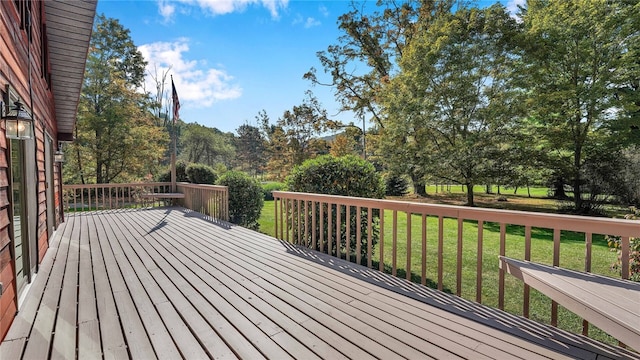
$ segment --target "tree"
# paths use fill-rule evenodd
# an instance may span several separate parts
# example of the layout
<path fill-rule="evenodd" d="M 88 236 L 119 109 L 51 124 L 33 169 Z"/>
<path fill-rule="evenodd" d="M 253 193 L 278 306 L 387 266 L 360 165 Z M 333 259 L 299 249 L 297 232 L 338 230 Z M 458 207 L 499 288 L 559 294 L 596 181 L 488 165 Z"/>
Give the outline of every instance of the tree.
<path fill-rule="evenodd" d="M 599 141 L 608 137 L 614 124 L 631 120 L 638 108 L 637 98 L 638 58 L 629 57 L 630 53 L 637 53 L 639 8 L 636 2 L 596 0 L 530 0 L 522 15 L 526 33 L 524 64 L 523 70 L 530 78 L 529 88 L 531 96 L 528 104 L 534 115 L 541 122 L 549 152 L 553 153 L 557 172 L 568 179 L 573 190 L 574 206 L 576 211 L 582 211 L 590 206 L 589 200 L 584 200 L 587 164 L 604 152 L 618 151 L 615 147 L 623 142 Z M 628 122 L 626 130 L 631 128 Z M 623 125 L 619 130 L 625 130 Z"/>
<path fill-rule="evenodd" d="M 386 114 L 382 111 L 380 101 L 383 87 L 398 70 L 397 61 L 404 55 L 405 49 L 418 33 L 425 31 L 436 18 L 451 11 L 455 0 L 423 0 L 419 2 L 388 0 L 377 1 L 378 11 L 366 12 L 363 5 L 359 8 L 357 3 L 352 4 L 352 10 L 339 17 L 338 27 L 345 33 L 338 39 L 338 44 L 330 45 L 327 50 L 316 53 L 325 73 L 330 75 L 330 81 L 322 79 L 314 67 L 303 76 L 315 85 L 328 86 L 333 88 L 336 99 L 340 102 L 342 111 L 354 111 L 359 118 L 369 114 L 377 129 L 382 133 L 387 125 Z M 410 166 L 404 169 L 409 172 L 418 194 L 426 195 L 425 190 L 424 173 L 420 167 Z M 413 163 L 420 161 L 416 159 L 408 162 Z M 397 164 L 389 163 L 391 167 Z"/>
<path fill-rule="evenodd" d="M 219 163 L 224 163 L 228 166 L 235 151 L 232 144 L 231 138 L 214 128 L 210 128 L 196 123 L 190 123 L 183 126 L 184 130 L 181 136 L 180 141 L 182 149 L 178 157 L 189 163 L 198 163 L 207 165 L 212 167 Z"/>
<path fill-rule="evenodd" d="M 266 149 L 266 144 L 262 133 L 259 128 L 248 124 L 242 124 L 236 131 L 239 136 L 235 139 L 235 143 L 238 161 L 241 163 L 241 167 L 246 171 L 252 172 L 254 176 L 261 172 L 265 163 Z"/>
<path fill-rule="evenodd" d="M 309 91 L 306 91 L 306 97 L 301 105 L 293 106 L 292 110 L 286 110 L 283 115 L 278 121 L 277 124 L 284 132 L 287 139 L 287 149 L 291 156 L 292 162 L 291 166 L 299 165 L 305 160 L 317 154 L 313 151 L 318 149 L 314 147 L 314 137 L 327 129 L 328 120 L 326 111 L 321 105 L 315 96 Z"/>
<path fill-rule="evenodd" d="M 167 141 L 166 135 L 160 127 L 156 126 L 156 120 L 151 111 L 151 103 L 149 97 L 140 91 L 144 75 L 145 62 L 130 37 L 129 32 L 116 20 L 100 15 L 96 19 L 91 40 L 78 112 L 78 119 L 75 131 L 76 142 L 72 145 L 74 156 L 66 165 L 66 174 L 73 173 L 80 179 L 65 179 L 69 181 L 79 180 L 83 183 L 87 182 L 108 183 L 116 180 L 125 181 L 137 180 L 155 172 Z"/>
<path fill-rule="evenodd" d="M 438 178 L 465 185 L 467 189 L 467 205 L 474 205 L 473 186 L 487 180 L 492 161 L 501 161 L 498 156 L 507 152 L 509 139 L 517 130 L 516 121 L 519 109 L 517 97 L 520 90 L 511 80 L 510 75 L 518 57 L 512 41 L 518 35 L 518 25 L 509 15 L 504 7 L 498 4 L 486 9 L 460 8 L 454 13 L 442 14 L 430 24 L 426 31 L 416 35 L 405 51 L 401 60 L 401 73 L 393 78 L 385 90 L 387 125 L 384 138 L 388 139 L 386 146 L 396 163 L 401 164 L 413 174 L 428 173 Z"/>

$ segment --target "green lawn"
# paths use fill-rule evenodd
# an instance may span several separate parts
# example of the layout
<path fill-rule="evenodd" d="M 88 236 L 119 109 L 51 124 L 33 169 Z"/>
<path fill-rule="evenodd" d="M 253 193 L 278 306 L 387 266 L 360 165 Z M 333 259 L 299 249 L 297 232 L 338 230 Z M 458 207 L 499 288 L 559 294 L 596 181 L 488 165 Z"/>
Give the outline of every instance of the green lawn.
<path fill-rule="evenodd" d="M 483 304 L 495 307 L 498 305 L 498 282 L 499 224 L 485 223 L 483 230 L 483 245 L 482 249 L 483 267 Z M 476 286 L 476 269 L 478 249 L 477 241 L 478 227 L 477 223 L 471 221 L 463 223 L 463 254 L 462 297 L 475 302 Z M 443 284 L 446 292 L 456 292 L 457 219 L 444 219 L 444 239 Z M 560 265 L 566 269 L 584 270 L 584 234 L 563 233 L 560 254 Z M 540 263 L 551 264 L 553 251 L 552 231 L 545 229 L 533 229 L 532 233 L 531 260 Z M 437 281 L 437 218 L 429 217 L 427 224 L 427 285 L 434 287 Z M 603 238 L 594 236 L 593 243 L 592 272 L 612 276 L 617 276 L 610 269 L 610 265 L 615 259 L 615 253 L 611 252 Z M 411 238 L 411 269 L 413 281 L 420 282 L 422 261 L 421 226 L 420 216 L 414 215 L 412 219 Z M 522 315 L 523 286 L 520 281 L 507 274 L 505 278 L 505 310 L 518 315 Z M 524 259 L 524 228 L 517 226 L 507 226 L 506 256 L 520 259 Z M 398 213 L 397 256 L 398 276 L 404 277 L 407 255 L 406 214 Z M 531 290 L 530 318 L 545 323 L 550 322 L 551 301 L 535 290 Z M 392 211 L 385 211 L 384 256 L 385 267 L 389 270 L 392 263 Z M 266 201 L 260 219 L 260 231 L 272 236 L 274 235 L 274 201 Z M 570 312 L 561 308 L 558 317 L 559 327 L 577 333 L 581 332 L 581 320 Z M 590 336 L 602 341 L 614 344 L 618 343 L 600 330 L 590 327 Z M 373 259 L 379 259 L 379 250 L 377 246 Z"/>

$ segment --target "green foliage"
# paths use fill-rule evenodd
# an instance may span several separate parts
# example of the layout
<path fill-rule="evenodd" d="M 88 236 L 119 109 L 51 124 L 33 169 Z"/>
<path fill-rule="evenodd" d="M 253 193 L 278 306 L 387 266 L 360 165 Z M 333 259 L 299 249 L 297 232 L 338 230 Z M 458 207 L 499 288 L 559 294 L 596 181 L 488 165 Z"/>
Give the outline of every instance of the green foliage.
<path fill-rule="evenodd" d="M 182 150 L 180 152 L 179 157 L 189 163 L 200 163 L 210 166 L 214 166 L 218 163 L 230 164 L 235 155 L 235 149 L 232 143 L 232 136 L 221 132 L 217 129 L 194 123 L 184 124 L 184 130 L 180 137 L 180 142 Z"/>
<path fill-rule="evenodd" d="M 163 128 L 157 125 L 157 120 L 151 112 L 153 105 L 149 96 L 141 89 L 144 79 L 145 61 L 130 37 L 129 30 L 124 28 L 118 21 L 101 15 L 96 18 L 86 63 L 84 80 L 80 99 L 75 133 L 76 141 L 71 145 L 64 171 L 66 183 L 102 183 L 136 181 L 156 172 L 164 153 L 168 138 Z"/>
<path fill-rule="evenodd" d="M 394 173 L 389 173 L 384 177 L 385 185 L 385 195 L 390 196 L 403 196 L 408 193 L 408 182 L 404 176 Z"/>
<path fill-rule="evenodd" d="M 284 183 L 276 182 L 268 182 L 262 184 L 262 188 L 264 196 L 264 200 L 266 201 L 270 201 L 274 200 L 274 198 L 272 192 L 274 191 L 278 191 L 282 190 L 286 187 Z"/>
<path fill-rule="evenodd" d="M 256 180 L 241 172 L 233 171 L 229 171 L 221 176 L 217 184 L 227 186 L 229 193 L 229 216 L 230 222 L 255 230 L 259 228 L 258 220 L 264 203 L 264 197 L 261 186 Z"/>
<path fill-rule="evenodd" d="M 187 164 L 183 161 L 178 161 L 176 164 L 176 182 L 190 182 L 186 173 Z M 155 179 L 159 182 L 171 182 L 171 169 L 169 168 L 164 172 L 159 174 Z"/>
<path fill-rule="evenodd" d="M 415 35 L 400 59 L 401 72 L 386 85 L 382 97 L 387 117 L 384 148 L 395 171 L 409 174 L 416 184 L 427 175 L 464 185 L 469 189 L 495 174 L 493 169 L 510 163 L 512 148 L 509 144 L 517 135 L 518 126 L 515 122 L 521 109 L 516 100 L 520 90 L 511 77 L 518 56 L 514 40 L 518 32 L 518 24 L 501 5 L 494 5 L 485 9 L 460 7 L 453 13 L 442 14 L 429 25 L 428 29 Z M 474 205 L 473 193 L 470 189 L 467 201 L 469 205 Z"/>
<path fill-rule="evenodd" d="M 524 29 L 522 73 L 529 91 L 527 103 L 530 113 L 539 121 L 543 147 L 550 155 L 548 166 L 565 179 L 572 189 L 575 211 L 585 211 L 592 207 L 589 196 L 599 184 L 587 183 L 594 164 L 605 154 L 617 152 L 629 137 L 632 113 L 638 109 L 638 90 L 637 81 L 639 73 L 638 60 L 638 20 L 640 8 L 626 1 L 580 0 L 566 1 L 562 0 L 546 1 L 535 0 L 528 2 L 522 17 Z"/>
<path fill-rule="evenodd" d="M 329 155 L 325 155 L 305 161 L 302 165 L 295 167 L 286 181 L 287 187 L 290 191 L 349 196 L 372 198 L 382 198 L 384 194 L 384 185 L 380 176 L 375 170 L 372 164 L 354 155 L 349 155 L 338 158 Z"/>
<path fill-rule="evenodd" d="M 640 237 L 632 237 L 628 240 L 630 241 L 629 258 L 629 280 L 640 282 Z M 617 253 L 617 258 L 610 268 L 621 273 L 622 261 L 621 238 L 616 236 L 607 236 L 606 239 L 610 248 Z M 636 220 L 640 220 L 640 208 L 631 207 L 631 213 L 625 216 L 625 219 Z"/>
<path fill-rule="evenodd" d="M 317 158 L 305 161 L 302 165 L 295 167 L 286 180 L 287 188 L 289 191 L 372 198 L 382 198 L 384 194 L 384 183 L 372 164 L 352 155 L 336 158 L 328 154 Z M 355 207 L 348 209 L 341 206 L 339 210 L 332 204 L 331 218 L 332 224 L 336 224 L 338 210 L 341 217 L 341 238 L 338 242 L 334 231 L 332 231 L 332 243 L 341 245 L 332 248 L 333 254 L 346 253 L 346 220 L 349 216 L 351 226 L 349 244 L 352 254 L 356 246 L 356 242 L 360 240 L 362 260 L 364 263 L 367 253 L 367 241 L 368 237 L 367 218 L 368 209 L 362 208 L 360 214 Z M 322 239 L 328 239 L 328 232 L 329 210 L 326 204 L 321 207 L 316 203 L 316 229 L 315 227 L 316 238 L 320 238 L 320 229 L 324 229 Z M 372 248 L 377 244 L 379 235 L 378 211 L 373 211 L 371 240 Z M 356 239 L 358 216 L 361 222 L 361 239 Z M 306 224 L 311 224 L 312 210 L 308 209 Z M 324 242 L 325 248 L 316 250 L 328 252 L 328 242 Z M 297 224 L 291 224 L 293 230 L 297 232 Z M 309 233 L 309 239 L 313 236 Z M 312 244 L 308 240 L 306 244 Z"/>
<path fill-rule="evenodd" d="M 190 183 L 199 184 L 215 184 L 217 177 L 214 171 L 214 169 L 209 166 L 202 164 L 189 164 L 186 168 L 185 172 Z"/>
<path fill-rule="evenodd" d="M 242 124 L 236 131 L 239 137 L 235 138 L 235 143 L 237 155 L 237 159 L 240 164 L 241 168 L 246 170 L 254 175 L 254 176 L 262 172 L 262 168 L 266 161 L 266 142 L 260 128 L 246 124 Z"/>

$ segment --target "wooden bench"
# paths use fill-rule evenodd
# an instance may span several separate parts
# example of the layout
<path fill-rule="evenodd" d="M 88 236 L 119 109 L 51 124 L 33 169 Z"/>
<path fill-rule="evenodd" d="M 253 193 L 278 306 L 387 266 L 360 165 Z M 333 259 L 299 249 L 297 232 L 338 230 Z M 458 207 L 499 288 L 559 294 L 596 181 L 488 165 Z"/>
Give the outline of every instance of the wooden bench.
<path fill-rule="evenodd" d="M 186 196 L 182 193 L 144 193 L 146 194 L 141 194 L 142 199 L 150 199 L 154 201 L 158 200 L 159 199 L 168 199 L 172 200 L 177 199 L 182 199 Z M 173 200 L 172 203 L 173 205 Z"/>
<path fill-rule="evenodd" d="M 636 350 L 640 350 L 640 283 L 616 279 L 603 276 L 524 261 L 517 260 L 500 256 L 500 268 L 521 280 L 526 284 L 539 291 L 558 303 L 606 332 L 625 344 L 632 347 Z"/>

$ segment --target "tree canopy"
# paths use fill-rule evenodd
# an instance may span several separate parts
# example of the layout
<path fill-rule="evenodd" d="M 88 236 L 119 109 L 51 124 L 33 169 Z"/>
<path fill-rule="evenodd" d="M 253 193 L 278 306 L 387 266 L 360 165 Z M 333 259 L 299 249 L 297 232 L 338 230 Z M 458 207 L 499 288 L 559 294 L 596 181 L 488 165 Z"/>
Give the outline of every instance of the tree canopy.
<path fill-rule="evenodd" d="M 131 39 L 129 32 L 116 20 L 100 15 L 96 19 L 89 49 L 75 132 L 76 140 L 72 146 L 73 155 L 65 165 L 65 181 L 105 183 L 116 181 L 130 181 L 140 179 L 155 172 L 167 143 L 167 137 L 162 128 L 156 126 L 156 119 L 149 109 L 150 102 L 148 95 L 140 91 L 144 75 L 145 61 Z"/>

